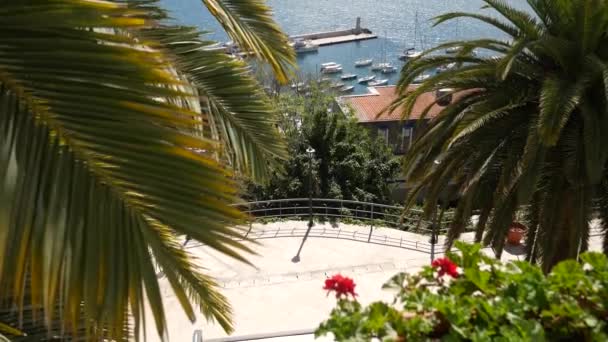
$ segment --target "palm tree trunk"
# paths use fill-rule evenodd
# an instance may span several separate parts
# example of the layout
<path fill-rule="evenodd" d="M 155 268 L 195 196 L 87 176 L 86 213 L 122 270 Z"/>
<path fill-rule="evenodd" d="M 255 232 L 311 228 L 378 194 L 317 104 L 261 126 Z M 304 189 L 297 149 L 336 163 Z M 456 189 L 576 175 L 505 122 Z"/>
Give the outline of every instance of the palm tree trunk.
<path fill-rule="evenodd" d="M 556 226 L 550 230 L 545 238 L 545 242 L 543 250 L 543 270 L 548 273 L 552 267 L 561 261 L 568 259 L 573 259 L 586 250 L 588 246 L 589 228 L 588 195 L 589 191 L 589 187 L 581 187 L 576 189 L 570 188 L 564 189 L 559 197 L 560 201 L 559 219 L 555 223 Z"/>

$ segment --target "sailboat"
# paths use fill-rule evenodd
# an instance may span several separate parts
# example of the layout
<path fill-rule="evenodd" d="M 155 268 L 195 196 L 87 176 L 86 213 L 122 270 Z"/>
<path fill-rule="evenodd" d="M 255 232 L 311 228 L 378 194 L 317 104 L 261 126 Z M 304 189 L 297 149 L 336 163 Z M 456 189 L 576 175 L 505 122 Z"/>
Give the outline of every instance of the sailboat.
<path fill-rule="evenodd" d="M 422 83 L 431 77 L 431 75 L 427 74 L 422 74 L 418 76 L 413 79 L 412 84 L 418 84 Z"/>
<path fill-rule="evenodd" d="M 374 75 L 368 75 L 370 76 L 363 77 L 358 79 L 358 83 L 362 84 L 367 83 L 374 80 L 376 76 Z"/>
<path fill-rule="evenodd" d="M 346 74 L 341 76 L 341 80 L 353 80 L 357 78 L 357 74 Z"/>
<path fill-rule="evenodd" d="M 381 72 L 384 74 L 391 74 L 397 72 L 397 68 L 391 65 L 389 65 L 382 69 Z"/>
<path fill-rule="evenodd" d="M 451 70 L 457 67 L 457 63 L 455 62 L 453 62 L 446 65 L 439 66 L 436 70 L 436 72 L 437 74 L 443 72 Z"/>
<path fill-rule="evenodd" d="M 416 48 L 416 44 L 418 36 L 418 13 L 417 11 L 415 17 L 414 38 L 414 47 L 407 49 L 404 50 L 404 51 L 399 57 L 400 60 L 407 61 L 411 59 L 417 58 L 421 56 L 422 52 L 417 50 Z"/>
<path fill-rule="evenodd" d="M 388 84 L 388 79 L 384 79 L 382 80 L 378 80 L 369 82 L 368 85 L 371 87 L 382 86 Z"/>
<path fill-rule="evenodd" d="M 372 65 L 373 61 L 373 59 L 360 59 L 355 62 L 355 67 L 364 67 Z"/>
<path fill-rule="evenodd" d="M 354 89 L 355 87 L 351 85 L 352 86 L 345 86 L 340 88 L 339 91 L 343 93 L 345 93 L 354 91 Z"/>
<path fill-rule="evenodd" d="M 389 74 L 391 72 L 390 70 L 394 69 L 396 72 L 396 68 L 392 65 L 392 63 L 386 61 L 386 50 L 385 43 L 383 43 L 382 50 L 382 61 L 381 63 L 373 64 L 371 68 L 372 71 L 377 71 L 375 72 L 387 70 Z M 385 37 L 387 36 L 385 32 Z"/>

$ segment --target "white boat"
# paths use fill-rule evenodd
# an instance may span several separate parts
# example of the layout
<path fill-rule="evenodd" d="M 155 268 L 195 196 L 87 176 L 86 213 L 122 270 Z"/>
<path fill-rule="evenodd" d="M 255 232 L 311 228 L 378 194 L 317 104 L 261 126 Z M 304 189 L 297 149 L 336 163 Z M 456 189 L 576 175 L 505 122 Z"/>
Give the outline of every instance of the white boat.
<path fill-rule="evenodd" d="M 316 43 L 315 45 L 311 40 L 296 40 L 292 45 L 296 53 L 300 53 L 317 52 L 319 47 Z"/>
<path fill-rule="evenodd" d="M 330 67 L 326 67 L 322 69 L 322 73 L 327 74 L 333 74 L 342 72 L 343 68 L 340 66 L 332 66 Z"/>
<path fill-rule="evenodd" d="M 388 84 L 388 79 L 382 79 L 384 80 L 379 80 L 370 82 L 369 81 L 368 86 L 373 87 L 378 86 L 382 86 Z"/>
<path fill-rule="evenodd" d="M 346 74 L 339 77 L 343 80 L 352 80 L 357 78 L 357 75 L 355 74 Z"/>
<path fill-rule="evenodd" d="M 382 69 L 381 72 L 384 74 L 388 74 L 395 73 L 397 70 L 397 68 L 393 66 L 389 66 L 387 67 Z"/>
<path fill-rule="evenodd" d="M 340 88 L 345 86 L 345 83 L 341 82 L 336 82 L 338 83 L 333 83 L 329 86 L 332 88 Z"/>
<path fill-rule="evenodd" d="M 400 60 L 404 60 L 405 61 L 416 58 L 420 57 L 422 54 L 422 52 L 418 51 L 414 48 L 410 48 L 410 49 L 405 50 L 399 57 Z"/>
<path fill-rule="evenodd" d="M 380 63 L 372 65 L 371 70 L 374 71 L 380 71 L 386 68 L 388 68 L 393 67 L 391 63 Z"/>
<path fill-rule="evenodd" d="M 418 76 L 411 82 L 414 84 L 418 84 L 423 82 L 429 78 L 430 78 L 431 75 L 425 74 L 423 74 Z"/>
<path fill-rule="evenodd" d="M 321 66 L 320 70 L 322 71 L 327 68 L 337 67 L 341 67 L 341 64 L 340 64 L 333 62 L 328 62 L 326 63 L 322 63 Z"/>
<path fill-rule="evenodd" d="M 372 65 L 373 61 L 373 59 L 360 59 L 355 62 L 355 67 L 364 67 Z"/>
<path fill-rule="evenodd" d="M 331 82 L 332 79 L 328 77 L 324 77 L 317 80 L 319 81 L 317 81 L 320 85 L 320 83 Z"/>
<path fill-rule="evenodd" d="M 364 77 L 358 79 L 358 83 L 363 84 L 363 83 L 367 83 L 374 80 L 376 76 L 375 75 L 372 75 Z"/>
<path fill-rule="evenodd" d="M 447 48 L 445 51 L 445 53 L 450 54 L 454 54 L 459 53 L 462 49 L 462 47 L 458 46 L 452 46 L 454 47 Z"/>
<path fill-rule="evenodd" d="M 414 47 L 407 49 L 406 48 L 403 52 L 398 58 L 403 61 L 408 61 L 408 60 L 420 57 L 422 54 L 422 52 L 417 50 L 416 47 L 417 42 L 418 38 L 418 28 L 419 24 L 418 19 L 418 12 L 416 12 L 414 28 Z M 422 39 L 420 42 L 422 47 L 423 44 Z M 424 47 L 421 48 L 424 49 Z"/>
<path fill-rule="evenodd" d="M 343 93 L 350 92 L 352 92 L 353 91 L 355 87 L 353 86 L 345 86 L 339 89 L 339 91 Z"/>
<path fill-rule="evenodd" d="M 446 65 L 443 65 L 437 68 L 436 72 L 439 73 L 454 69 L 456 67 L 456 63 L 454 62 L 450 63 Z"/>

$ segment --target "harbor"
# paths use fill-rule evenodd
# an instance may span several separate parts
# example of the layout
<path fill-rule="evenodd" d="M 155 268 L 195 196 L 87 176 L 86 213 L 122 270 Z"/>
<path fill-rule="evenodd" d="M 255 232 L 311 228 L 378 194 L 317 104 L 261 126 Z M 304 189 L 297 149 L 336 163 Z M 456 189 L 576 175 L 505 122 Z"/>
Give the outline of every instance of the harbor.
<path fill-rule="evenodd" d="M 501 39 L 502 33 L 496 30 L 489 30 L 482 22 L 472 21 L 464 26 L 453 20 L 434 28 L 432 18 L 441 13 L 454 11 L 477 12 L 483 4 L 481 0 L 440 0 L 436 1 L 410 0 L 390 0 L 380 1 L 358 0 L 340 1 L 302 0 L 296 1 L 266 0 L 273 9 L 273 16 L 292 40 L 294 45 L 298 41 L 301 46 L 297 58 L 299 68 L 296 79 L 291 81 L 297 83 L 313 79 L 329 78 L 332 84 L 337 85 L 344 82 L 349 94 L 364 94 L 368 92 L 368 84 L 356 81 L 373 75 L 377 79 L 370 82 L 387 80 L 388 85 L 396 84 L 399 78 L 399 72 L 387 73 L 370 68 L 375 64 L 389 63 L 398 71 L 407 61 L 402 58 L 412 57 L 416 53 L 450 40 L 471 39 L 486 37 Z M 184 23 L 198 26 L 207 33 L 206 38 L 221 42 L 231 40 L 207 12 L 199 10 L 196 2 L 191 5 L 188 1 L 178 0 L 160 0 L 172 6 L 174 16 Z M 326 74 L 321 72 L 322 63 L 334 62 L 342 66 L 342 72 Z M 517 7 L 526 6 L 526 0 L 510 0 L 509 2 Z M 356 74 L 358 79 L 342 80 L 341 75 Z M 356 17 L 361 17 L 360 31 L 352 32 L 357 29 Z M 355 65 L 361 61 L 369 61 L 370 65 L 361 66 Z M 395 6 L 399 6 L 400 11 L 394 11 Z M 385 68 L 387 72 L 393 68 Z"/>

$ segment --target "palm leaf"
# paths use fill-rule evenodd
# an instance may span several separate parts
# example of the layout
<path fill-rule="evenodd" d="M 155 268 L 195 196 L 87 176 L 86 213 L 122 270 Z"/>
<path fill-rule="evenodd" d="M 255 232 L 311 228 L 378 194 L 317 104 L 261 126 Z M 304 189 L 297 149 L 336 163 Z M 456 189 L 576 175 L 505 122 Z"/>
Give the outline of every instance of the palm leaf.
<path fill-rule="evenodd" d="M 285 147 L 276 127 L 277 123 L 277 116 L 267 97 L 256 80 L 250 74 L 250 69 L 245 63 L 231 57 L 220 51 L 208 48 L 213 44 L 197 39 L 198 31 L 187 27 L 157 27 L 141 33 L 144 38 L 159 42 L 159 47 L 174 57 L 176 67 L 195 87 L 201 99 L 202 107 L 205 114 L 217 129 L 219 136 L 213 134 L 213 138 L 219 139 L 225 143 L 227 156 L 231 156 L 234 167 L 257 180 L 263 180 L 268 176 L 271 169 L 277 159 L 286 157 Z"/>
<path fill-rule="evenodd" d="M 450 227 L 448 244 L 460 235 L 473 206 L 481 211 L 480 223 L 476 228 L 475 238 L 493 246 L 499 256 L 503 248 L 506 232 L 517 211 L 525 211 L 532 230 L 527 234 L 532 245 L 527 251 L 529 260 L 539 260 L 547 271 L 560 260 L 575 256 L 587 247 L 591 202 L 606 195 L 598 188 L 605 183 L 608 155 L 602 149 L 606 123 L 605 110 L 608 103 L 606 61 L 608 40 L 605 35 L 607 5 L 597 0 L 552 2 L 543 0 L 527 0 L 536 13 L 532 15 L 510 7 L 504 0 L 485 0 L 487 5 L 502 15 L 502 19 L 471 13 L 450 13 L 436 17 L 436 24 L 456 18 L 469 18 L 482 21 L 510 35 L 513 42 L 496 42 L 486 39 L 449 42 L 430 50 L 404 66 L 398 86 L 399 96 L 390 106 L 391 111 L 402 107 L 404 119 L 408 117 L 414 104 L 422 94 L 444 88 L 452 88 L 457 93 L 473 94 L 461 98 L 457 97 L 430 121 L 420 137 L 416 139 L 405 157 L 405 173 L 409 182 L 416 182 L 415 190 L 406 201 L 410 205 L 422 193 L 426 193 L 425 208 L 433 206 L 447 180 L 456 186 L 461 202 L 457 209 L 455 224 Z M 449 63 L 456 63 L 459 67 L 430 78 L 414 89 L 410 85 L 413 79 L 424 72 Z M 462 47 L 463 55 L 438 56 L 433 52 L 452 46 Z M 495 52 L 495 56 L 473 58 L 465 54 L 475 49 L 485 49 Z M 441 159 L 441 171 L 434 163 Z M 428 220 L 431 211 L 424 212 Z M 534 209 L 525 210 L 531 203 Z"/>
<path fill-rule="evenodd" d="M 571 114 L 580 103 L 582 95 L 585 89 L 586 85 L 584 81 L 580 81 L 572 85 L 569 80 L 560 79 L 557 75 L 552 75 L 547 77 L 544 81 L 540 98 L 540 121 L 538 126 L 539 132 L 545 144 L 551 146 L 556 144 L 560 136 L 561 131 L 571 117 Z"/>
<path fill-rule="evenodd" d="M 537 39 L 543 32 L 543 27 L 539 25 L 534 17 L 527 13 L 509 6 L 504 0 L 483 0 L 487 4 L 487 8 L 491 8 L 495 10 L 507 19 L 511 23 L 519 29 L 522 34 L 528 39 L 533 40 Z"/>
<path fill-rule="evenodd" d="M 268 62 L 275 72 L 277 79 L 281 82 L 286 82 L 293 72 L 289 69 L 295 64 L 295 51 L 289 46 L 287 37 L 273 20 L 271 10 L 263 0 L 202 0 L 205 5 L 211 13 L 219 22 L 231 38 L 244 50 L 253 53 L 264 61 Z"/>
<path fill-rule="evenodd" d="M 124 335 L 122 328 L 131 313 L 137 338 L 142 328 L 144 302 L 151 307 L 159 336 L 167 338 L 166 322 L 155 266 L 159 266 L 171 280 L 173 290 L 190 318 L 194 319 L 191 303 L 195 303 L 207 318 L 216 320 L 229 332 L 231 328 L 229 306 L 211 278 L 203 274 L 201 266 L 179 247 L 177 235 L 185 234 L 221 252 L 244 261 L 240 253 L 250 250 L 234 239 L 242 234 L 235 226 L 243 216 L 229 205 L 235 201 L 235 186 L 230 173 L 216 161 L 217 141 L 200 138 L 201 114 L 175 103 L 190 103 L 196 95 L 173 70 L 170 56 L 135 38 L 137 31 L 148 26 L 159 14 L 150 3 L 141 7 L 101 1 L 35 0 L 4 3 L 0 15 L 0 125 L 4 133 L 0 137 L 0 249 L 0 293 L 10 293 L 19 311 L 24 311 L 23 299 L 29 295 L 32 305 L 43 308 L 46 323 L 59 319 L 62 329 L 78 334 L 77 323 L 84 318 L 87 337 L 121 339 Z M 23 289 L 28 273 L 31 277 L 31 293 L 26 294 Z M 57 304 L 64 308 L 59 312 L 54 311 Z"/>

